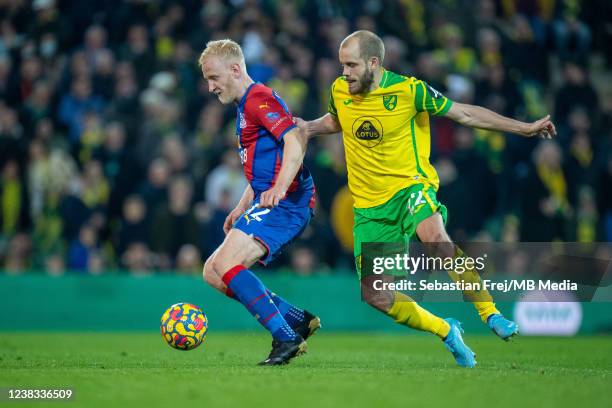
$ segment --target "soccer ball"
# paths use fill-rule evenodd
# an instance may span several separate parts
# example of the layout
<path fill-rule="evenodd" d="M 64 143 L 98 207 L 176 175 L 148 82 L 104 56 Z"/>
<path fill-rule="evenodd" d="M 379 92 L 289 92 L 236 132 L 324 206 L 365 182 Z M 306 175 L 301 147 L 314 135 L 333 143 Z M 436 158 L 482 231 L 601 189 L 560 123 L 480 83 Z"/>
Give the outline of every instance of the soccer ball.
<path fill-rule="evenodd" d="M 192 350 L 201 344 L 207 334 L 208 326 L 208 321 L 206 316 L 199 307 L 188 303 L 178 303 L 169 307 L 162 316 L 161 321 L 161 334 L 166 343 L 175 349 L 186 350 Z"/>

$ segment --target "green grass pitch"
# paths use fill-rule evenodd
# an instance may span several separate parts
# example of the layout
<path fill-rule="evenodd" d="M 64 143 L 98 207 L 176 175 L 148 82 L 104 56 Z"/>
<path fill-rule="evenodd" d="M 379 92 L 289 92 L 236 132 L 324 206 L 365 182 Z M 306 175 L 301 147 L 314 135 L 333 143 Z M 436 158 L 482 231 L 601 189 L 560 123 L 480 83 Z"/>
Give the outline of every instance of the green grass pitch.
<path fill-rule="evenodd" d="M 254 365 L 269 352 L 269 339 L 262 334 L 234 333 L 210 333 L 202 346 L 187 352 L 170 349 L 157 333 L 0 333 L 0 387 L 74 387 L 76 399 L 51 406 L 84 407 L 194 407 L 227 407 L 238 406 L 261 407 L 384 407 L 389 406 L 438 407 L 587 407 L 610 406 L 612 371 L 612 337 L 542 338 L 520 337 L 507 344 L 492 336 L 466 336 L 466 340 L 477 353 L 478 365 L 474 370 L 460 369 L 438 339 L 425 335 L 341 334 L 323 332 L 309 340 L 309 352 L 285 367 L 258 367 Z M 4 406 L 42 406 L 50 403 L 19 403 L 0 403 Z"/>

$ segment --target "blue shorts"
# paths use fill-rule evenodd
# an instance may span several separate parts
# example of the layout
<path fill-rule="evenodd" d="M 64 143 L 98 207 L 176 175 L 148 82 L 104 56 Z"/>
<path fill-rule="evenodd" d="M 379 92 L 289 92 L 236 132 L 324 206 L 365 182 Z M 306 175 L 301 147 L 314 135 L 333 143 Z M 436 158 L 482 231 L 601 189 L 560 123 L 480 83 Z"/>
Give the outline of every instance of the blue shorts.
<path fill-rule="evenodd" d="M 250 208 L 236 221 L 233 227 L 242 231 L 251 236 L 267 248 L 267 252 L 259 261 L 261 264 L 266 265 L 279 255 L 284 248 L 298 237 L 304 230 L 312 217 L 313 212 L 310 206 L 297 206 L 290 201 L 285 199 L 281 200 L 278 206 L 270 209 L 258 207 L 259 203 L 258 196 Z"/>

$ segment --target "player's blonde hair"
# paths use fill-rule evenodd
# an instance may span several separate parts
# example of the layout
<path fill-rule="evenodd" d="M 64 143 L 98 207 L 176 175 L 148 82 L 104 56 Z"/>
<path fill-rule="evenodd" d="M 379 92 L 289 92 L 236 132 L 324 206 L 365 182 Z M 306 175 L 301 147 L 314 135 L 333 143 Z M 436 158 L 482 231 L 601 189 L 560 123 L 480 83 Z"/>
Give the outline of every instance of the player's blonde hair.
<path fill-rule="evenodd" d="M 237 63 L 246 71 L 245 59 L 240 45 L 231 39 L 224 39 L 220 40 L 209 41 L 200 56 L 198 62 L 200 67 L 202 67 L 204 61 L 207 57 L 212 56 L 218 57 L 229 61 Z"/>

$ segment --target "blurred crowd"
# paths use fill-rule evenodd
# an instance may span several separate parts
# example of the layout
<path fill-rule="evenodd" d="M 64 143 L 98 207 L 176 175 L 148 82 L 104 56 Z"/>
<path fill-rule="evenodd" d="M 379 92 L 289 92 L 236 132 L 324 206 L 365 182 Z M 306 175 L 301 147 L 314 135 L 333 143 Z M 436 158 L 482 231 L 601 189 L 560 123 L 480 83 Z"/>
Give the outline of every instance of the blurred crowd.
<path fill-rule="evenodd" d="M 13 273 L 28 271 L 99 273 L 116 270 L 199 273 L 203 261 L 223 239 L 222 224 L 246 186 L 236 149 L 234 106 L 224 107 L 208 93 L 197 64 L 197 57 L 208 40 L 230 37 L 241 43 L 251 77 L 276 89 L 295 115 L 311 119 L 325 113 L 330 85 L 341 71 L 336 54 L 341 40 L 355 29 L 370 29 L 386 41 L 386 69 L 425 80 L 453 100 L 485 106 L 505 115 L 531 122 L 550 112 L 559 132 L 555 141 L 541 141 L 461 127 L 444 118 L 432 120 L 432 159 L 441 179 L 439 198 L 449 208 L 448 232 L 457 241 L 612 241 L 612 30 L 612 5 L 606 0 L 367 0 L 363 1 L 195 0 L 0 0 L 0 269 Z M 347 189 L 341 136 L 328 136 L 311 142 L 306 159 L 319 190 L 316 217 L 300 239 L 287 250 L 275 266 L 305 275 L 314 271 L 352 268 L 351 201 Z"/>

